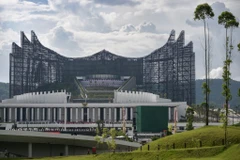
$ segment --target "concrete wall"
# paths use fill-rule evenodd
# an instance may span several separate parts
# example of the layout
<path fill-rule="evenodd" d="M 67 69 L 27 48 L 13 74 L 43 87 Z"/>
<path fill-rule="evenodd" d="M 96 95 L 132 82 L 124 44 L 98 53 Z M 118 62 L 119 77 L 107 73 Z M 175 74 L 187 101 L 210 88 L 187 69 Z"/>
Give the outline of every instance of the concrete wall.
<path fill-rule="evenodd" d="M 57 92 L 51 91 L 53 92 L 48 91 L 42 92 L 38 92 L 26 93 L 21 95 L 17 95 L 10 99 L 2 100 L 2 103 L 66 103 L 66 100 L 68 96 L 71 96 L 71 94 L 66 92 L 65 89 L 63 92 L 63 90 L 59 92 Z"/>
<path fill-rule="evenodd" d="M 60 156 L 60 154 L 61 152 L 64 156 L 65 154 L 65 145 L 55 144 L 49 144 L 37 143 L 33 143 L 32 146 L 32 157 L 45 157 Z M 14 154 L 20 155 L 26 157 L 28 157 L 28 143 L 24 143 L 6 142 L 1 142 L 0 140 L 0 150 L 4 150 L 5 148 L 10 152 Z M 92 148 L 89 148 L 77 146 L 68 146 L 68 155 L 86 155 L 88 152 L 89 149 L 90 153 L 91 155 L 92 153 Z M 132 148 L 130 147 L 118 147 L 117 145 L 116 152 L 125 152 L 130 150 Z M 97 147 L 97 153 L 101 153 L 110 152 L 109 150 L 98 149 Z"/>
<path fill-rule="evenodd" d="M 53 144 L 47 144 L 33 143 L 32 146 L 32 156 L 35 157 L 47 157 L 56 156 L 60 156 L 60 152 L 64 154 L 65 149 L 65 145 Z M 4 148 L 7 148 L 8 152 L 21 155 L 25 157 L 29 156 L 28 155 L 28 143 L 24 143 L 6 142 L 0 142 L 0 150 L 4 150 Z M 68 146 L 68 154 L 71 155 L 82 155 L 87 154 L 88 150 L 89 149 L 91 153 L 91 148 L 87 148 L 76 146 Z M 103 150 L 99 150 L 99 152 L 103 152 Z"/>
<path fill-rule="evenodd" d="M 153 93 L 133 91 L 114 91 L 114 103 L 147 103 L 152 102 L 157 103 L 155 102 L 162 103 L 168 103 L 172 101 L 169 99 L 160 98 L 159 95 L 153 94 Z"/>

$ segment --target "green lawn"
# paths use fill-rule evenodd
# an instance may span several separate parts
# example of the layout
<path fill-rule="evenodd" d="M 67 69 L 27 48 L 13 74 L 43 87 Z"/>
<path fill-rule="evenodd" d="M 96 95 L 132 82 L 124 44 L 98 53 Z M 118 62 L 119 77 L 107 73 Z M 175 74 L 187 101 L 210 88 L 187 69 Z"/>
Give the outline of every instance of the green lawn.
<path fill-rule="evenodd" d="M 223 152 L 217 155 L 217 156 L 205 158 L 187 158 L 183 160 L 240 160 L 240 145 L 233 145 L 235 146 L 231 146 L 230 148 Z"/>
<path fill-rule="evenodd" d="M 58 160 L 56 159 L 65 160 L 163 160 L 167 159 L 182 160 L 228 160 L 240 160 L 240 127 L 228 127 L 228 138 L 232 145 L 226 150 L 223 145 L 221 145 L 224 133 L 222 127 L 214 127 L 208 126 L 210 127 L 205 127 L 191 131 L 189 131 L 165 137 L 149 143 L 150 147 L 150 151 L 147 151 L 147 145 L 143 146 L 143 151 L 137 150 L 138 151 L 123 153 L 125 152 L 112 154 L 113 153 L 107 153 L 96 155 L 75 156 L 61 157 L 48 157 L 38 159 L 40 160 Z M 199 148 L 196 148 L 196 145 L 200 143 L 198 141 L 195 145 L 191 138 L 200 139 L 202 142 L 203 147 Z M 172 143 L 175 143 L 175 147 L 178 149 L 171 149 Z M 184 149 L 184 143 L 186 142 L 188 148 Z M 160 151 L 157 150 L 158 143 L 160 146 Z M 167 143 L 169 146 L 169 150 L 166 150 Z M 20 160 L 25 160 L 27 159 L 21 158 L 17 158 Z M 212 146 L 214 141 L 217 146 Z"/>
<path fill-rule="evenodd" d="M 198 147 L 196 146 L 200 144 L 200 142 L 196 142 L 196 140 L 201 140 L 203 148 L 204 147 L 209 147 L 213 146 L 213 143 L 218 146 L 222 144 L 222 140 L 224 137 L 224 131 L 222 127 L 212 126 L 206 126 L 208 127 L 203 127 L 195 130 L 183 132 L 184 133 L 179 133 L 156 140 L 150 143 L 149 142 L 150 148 L 151 151 L 156 150 L 158 149 L 158 145 L 160 145 L 160 150 L 166 150 L 168 144 L 169 148 L 172 148 L 174 142 L 175 144 L 175 148 L 184 148 L 184 143 L 186 143 L 187 148 L 193 148 Z M 229 127 L 228 128 L 228 140 L 233 144 L 240 143 L 240 127 L 235 127 L 231 126 Z M 147 144 L 142 147 L 145 152 L 148 148 L 148 144 Z"/>
<path fill-rule="evenodd" d="M 126 153 L 104 154 L 94 155 L 84 156 L 79 156 L 57 157 L 48 157 L 37 159 L 34 160 L 58 160 L 56 159 L 65 160 L 239 160 L 240 158 L 240 145 L 233 145 L 226 150 L 225 151 L 223 146 L 213 147 L 198 148 L 192 149 L 179 149 L 164 151 L 154 151 L 132 152 Z M 26 159 L 18 158 L 16 159 L 5 159 L 8 160 L 28 160 Z"/>
<path fill-rule="evenodd" d="M 119 153 L 111 154 L 113 153 L 108 153 L 96 155 L 82 156 L 78 156 L 58 157 L 49 157 L 41 158 L 38 160 L 54 160 L 58 159 L 65 160 L 153 160 L 174 159 L 178 159 L 192 157 L 205 157 L 214 156 L 222 152 L 223 152 L 224 148 L 223 146 L 217 147 L 212 147 L 188 149 L 179 149 L 164 151 L 151 151 L 135 152 Z M 19 160 L 25 160 L 27 159 L 23 159 L 19 158 Z"/>

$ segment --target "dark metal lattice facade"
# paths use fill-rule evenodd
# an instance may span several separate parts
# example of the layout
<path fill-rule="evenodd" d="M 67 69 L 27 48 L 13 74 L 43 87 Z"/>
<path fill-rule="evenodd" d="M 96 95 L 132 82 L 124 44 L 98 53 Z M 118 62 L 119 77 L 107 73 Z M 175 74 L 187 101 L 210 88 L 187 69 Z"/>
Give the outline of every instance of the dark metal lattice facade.
<path fill-rule="evenodd" d="M 80 58 L 67 58 L 43 46 L 38 40 L 33 30 L 31 33 L 31 43 L 27 38 L 23 32 L 21 32 L 21 47 L 14 43 L 12 45 L 12 52 L 10 55 L 10 97 L 28 92 L 37 91 L 40 86 L 44 86 L 45 84 L 67 82 L 71 81 L 77 76 L 83 76 L 97 74 L 109 74 L 123 76 L 134 76 L 136 77 L 138 89 L 158 94 L 164 95 L 174 101 L 187 101 L 189 105 L 195 103 L 195 54 L 193 51 L 193 43 L 191 42 L 185 46 L 184 43 L 184 31 L 181 32 L 177 40 L 175 40 L 175 31 L 172 31 L 167 43 L 162 47 L 156 50 L 147 56 L 139 58 L 129 58 L 116 55 L 104 50 L 101 51 L 91 56 Z"/>

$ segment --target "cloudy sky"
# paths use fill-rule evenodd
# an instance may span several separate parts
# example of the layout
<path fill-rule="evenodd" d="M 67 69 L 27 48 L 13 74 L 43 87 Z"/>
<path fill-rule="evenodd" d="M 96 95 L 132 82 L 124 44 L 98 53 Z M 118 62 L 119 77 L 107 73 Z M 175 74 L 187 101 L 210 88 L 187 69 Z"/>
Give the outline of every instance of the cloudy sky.
<path fill-rule="evenodd" d="M 133 57 L 139 57 L 144 56 L 161 47 L 167 40 L 170 32 L 173 28 L 178 36 L 182 29 L 186 32 L 186 44 L 192 40 L 194 44 L 194 50 L 196 54 L 196 79 L 203 78 L 204 74 L 204 57 L 202 45 L 203 43 L 203 28 L 202 23 L 193 21 L 193 15 L 196 5 L 207 2 L 211 5 L 215 13 L 214 20 L 209 20 L 209 24 L 211 33 L 211 74 L 212 78 L 221 78 L 224 55 L 224 27 L 217 24 L 217 18 L 220 13 L 227 10 L 232 12 L 236 16 L 239 21 L 240 17 L 240 0 L 0 0 L 0 82 L 8 82 L 9 66 L 9 54 L 11 51 L 11 43 L 15 42 L 20 45 L 20 31 L 24 31 L 30 40 L 30 30 L 34 30 L 43 45 L 54 50 L 63 55 L 70 57 L 80 57 L 93 54 L 104 49 L 119 55 Z M 240 53 L 235 49 L 233 55 L 232 74 L 232 78 L 236 80 L 240 80 Z M 234 34 L 234 45 L 240 42 L 240 29 L 235 29 Z"/>

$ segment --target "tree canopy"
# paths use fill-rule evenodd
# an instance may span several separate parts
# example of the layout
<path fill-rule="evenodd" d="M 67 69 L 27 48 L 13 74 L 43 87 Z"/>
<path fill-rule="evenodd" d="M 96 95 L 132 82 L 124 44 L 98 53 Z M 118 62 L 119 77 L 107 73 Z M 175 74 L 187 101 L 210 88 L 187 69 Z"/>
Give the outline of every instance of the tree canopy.
<path fill-rule="evenodd" d="M 237 22 L 235 17 L 231 12 L 225 11 L 226 12 L 222 12 L 220 16 L 219 14 L 218 21 L 218 23 L 222 25 L 224 25 L 225 28 L 234 27 L 238 27 L 239 23 L 240 22 Z"/>
<path fill-rule="evenodd" d="M 195 8 L 194 16 L 194 20 L 205 20 L 206 18 L 210 18 L 214 17 L 214 13 L 211 7 L 212 6 L 210 6 L 206 3 L 198 5 L 196 9 Z"/>

